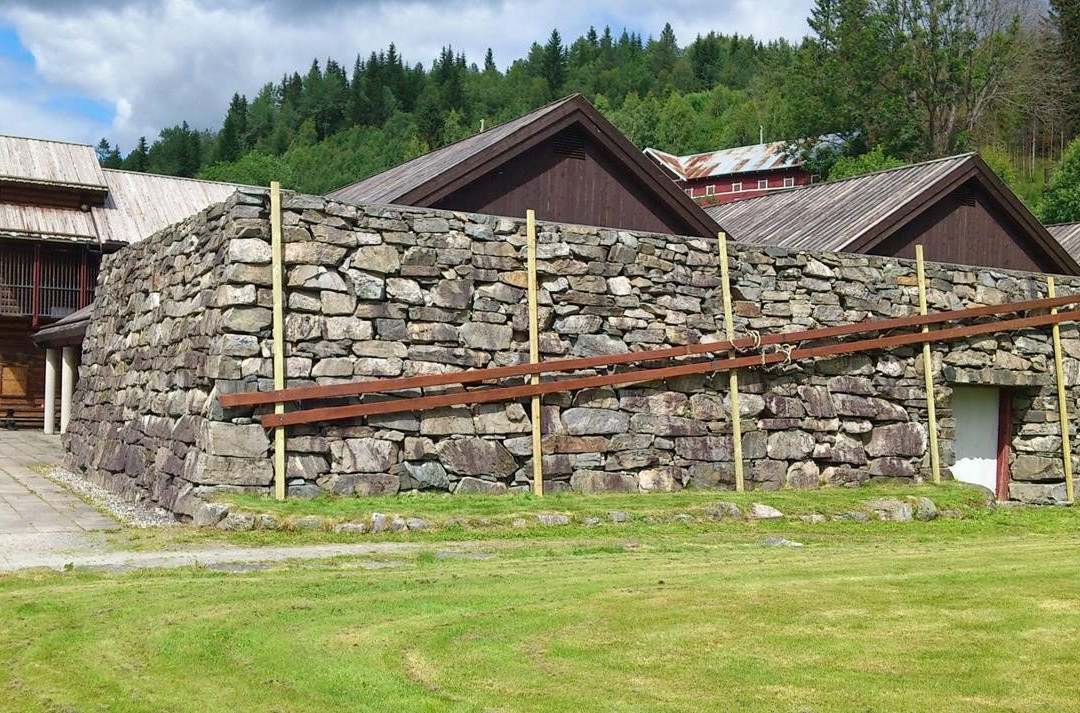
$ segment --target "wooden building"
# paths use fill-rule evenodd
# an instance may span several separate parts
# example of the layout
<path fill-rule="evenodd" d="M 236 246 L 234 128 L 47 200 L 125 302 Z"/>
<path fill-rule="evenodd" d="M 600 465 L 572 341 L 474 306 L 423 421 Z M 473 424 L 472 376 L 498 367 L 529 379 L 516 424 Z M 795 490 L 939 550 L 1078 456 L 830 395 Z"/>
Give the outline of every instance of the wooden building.
<path fill-rule="evenodd" d="M 681 156 L 674 155 L 651 147 L 645 149 L 645 154 L 652 160 L 689 196 L 701 205 L 706 206 L 759 196 L 812 183 L 814 176 L 803 167 L 802 156 L 787 153 L 788 142 L 773 142 Z"/>
<path fill-rule="evenodd" d="M 1047 229 L 1050 233 L 1074 259 L 1080 260 L 1080 222 L 1048 225 Z"/>
<path fill-rule="evenodd" d="M 66 344 L 62 352 L 45 353 L 31 338 L 35 332 L 91 304 L 101 257 L 228 197 L 236 188 L 232 185 L 104 169 L 100 167 L 94 149 L 87 145 L 0 135 L 0 425 L 36 424 L 45 420 L 46 375 L 55 376 L 58 371 L 70 382 L 78 357 L 78 345 Z"/>
<path fill-rule="evenodd" d="M 588 102 L 577 93 L 511 121 L 429 153 L 381 173 L 331 192 L 327 197 L 345 202 L 397 204 L 520 217 L 531 207 L 542 220 L 715 238 L 718 228 L 713 220 Z"/>
<path fill-rule="evenodd" d="M 706 210 L 734 240 L 754 245 L 773 245 L 796 249 L 859 253 L 914 259 L 915 244 L 922 244 L 927 261 L 1058 274 L 1079 275 L 1080 265 L 977 154 L 965 154 L 832 182 L 812 185 L 750 199 L 713 206 Z"/>

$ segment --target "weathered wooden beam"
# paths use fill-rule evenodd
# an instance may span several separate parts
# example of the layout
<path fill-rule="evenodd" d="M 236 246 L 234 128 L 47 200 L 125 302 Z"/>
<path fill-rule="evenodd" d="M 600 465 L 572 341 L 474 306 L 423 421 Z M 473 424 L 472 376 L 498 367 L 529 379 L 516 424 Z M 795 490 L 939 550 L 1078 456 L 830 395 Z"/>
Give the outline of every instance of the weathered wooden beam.
<path fill-rule="evenodd" d="M 530 364 L 535 365 L 539 363 L 538 295 L 536 255 L 536 223 L 534 210 L 528 209 L 527 214 L 527 273 L 530 349 Z M 542 496 L 544 492 L 542 453 L 542 413 L 541 396 L 536 394 L 531 397 L 531 420 L 533 487 L 535 495 Z M 532 385 L 539 385 L 539 374 L 533 373 L 530 379 Z"/>
<path fill-rule="evenodd" d="M 218 395 L 220 403 L 227 408 L 304 400 L 336 398 L 449 385 L 462 385 L 535 374 L 602 368 L 623 364 L 685 357 L 731 350 L 741 351 L 766 346 L 806 342 L 936 324 L 963 319 L 1059 307 L 1080 303 L 1080 294 L 1053 298 L 1048 298 L 881 320 L 875 320 L 795 332 L 767 334 L 756 338 L 747 337 L 651 350 L 598 356 L 551 360 L 535 364 L 523 364 L 412 377 L 380 379 L 319 386 L 309 386 L 263 392 L 244 392 Z"/>
<path fill-rule="evenodd" d="M 272 282 L 272 292 L 273 312 L 272 319 L 273 341 L 273 375 L 275 391 L 280 392 L 285 388 L 283 257 L 282 222 L 280 184 L 273 180 L 270 185 L 271 222 Z M 286 496 L 287 473 L 286 450 L 286 428 L 283 424 L 276 427 L 274 433 L 274 490 L 276 499 L 284 500 Z M 274 415 L 284 416 L 284 404 L 280 399 L 274 403 Z"/>
<path fill-rule="evenodd" d="M 790 354 L 780 351 L 726 359 L 722 359 L 585 377 L 577 377 L 542 383 L 409 398 L 402 398 L 370 403 L 308 409 L 282 414 L 270 414 L 260 418 L 265 427 L 323 422 L 390 413 L 417 412 L 448 406 L 485 403 L 591 388 L 649 382 L 695 374 L 766 365 L 789 361 L 879 350 L 920 343 L 928 338 L 923 333 L 913 333 L 791 350 Z M 1080 318 L 1080 309 L 1063 312 L 951 328 L 933 332 L 930 336 L 931 342 L 946 341 L 979 335 L 1047 325 Z"/>
<path fill-rule="evenodd" d="M 741 492 L 745 490 L 742 444 L 742 438 L 738 370 L 732 368 L 729 372 L 729 394 L 731 409 L 735 485 L 736 491 Z M 729 344 L 735 340 L 726 234 L 719 231 L 718 238 L 719 259 L 721 274 L 725 332 Z M 736 353 L 733 349 L 730 354 L 734 358 Z"/>
<path fill-rule="evenodd" d="M 932 479 L 935 484 L 939 484 L 941 480 L 937 430 L 936 407 L 932 368 L 932 355 L 929 341 L 924 341 L 922 347 L 922 357 L 924 381 L 928 418 L 928 428 Z M 919 309 L 921 315 L 927 315 L 926 280 L 922 245 L 918 243 L 915 247 L 918 287 Z M 929 334 L 929 325 L 924 325 L 921 331 Z"/>
<path fill-rule="evenodd" d="M 1066 498 L 1069 503 L 1074 502 L 1073 467 L 1071 449 L 1071 444 L 1066 386 L 1062 360 L 1062 350 L 1059 325 L 1054 324 L 1052 328 L 1052 335 L 1057 392 L 1059 422 L 1062 442 L 1062 451 L 1066 490 Z M 1047 276 L 1048 297 L 1055 298 L 1055 284 L 1053 276 Z M 1056 308 L 1051 308 L 1051 314 L 1056 313 Z"/>

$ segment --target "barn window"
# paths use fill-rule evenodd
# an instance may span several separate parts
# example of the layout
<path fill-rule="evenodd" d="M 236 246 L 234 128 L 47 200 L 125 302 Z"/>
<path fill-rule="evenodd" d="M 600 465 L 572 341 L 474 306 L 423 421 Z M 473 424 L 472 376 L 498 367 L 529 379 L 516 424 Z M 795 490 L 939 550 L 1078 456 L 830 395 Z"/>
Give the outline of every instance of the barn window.
<path fill-rule="evenodd" d="M 759 179 L 757 185 L 758 189 L 762 189 L 763 190 L 768 188 L 768 179 Z"/>
<path fill-rule="evenodd" d="M 792 187 L 795 185 L 795 181 L 794 177 L 784 177 L 784 187 Z"/>
<path fill-rule="evenodd" d="M 715 195 L 715 185 L 710 184 L 706 186 L 706 190 L 705 195 L 710 196 Z"/>
<path fill-rule="evenodd" d="M 731 192 L 740 192 L 743 190 L 741 182 L 733 182 L 731 188 Z"/>

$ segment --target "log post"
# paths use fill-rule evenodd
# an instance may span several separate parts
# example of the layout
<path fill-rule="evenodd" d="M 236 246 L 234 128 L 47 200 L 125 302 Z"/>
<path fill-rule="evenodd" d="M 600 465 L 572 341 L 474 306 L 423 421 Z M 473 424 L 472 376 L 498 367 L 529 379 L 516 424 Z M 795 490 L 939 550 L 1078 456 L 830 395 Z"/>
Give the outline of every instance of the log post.
<path fill-rule="evenodd" d="M 1074 503 L 1073 470 L 1072 465 L 1070 432 L 1065 379 L 1062 360 L 1062 351 L 1059 325 L 1055 322 L 1052 326 L 1052 335 L 1057 389 L 1058 411 L 1062 443 L 1062 451 L 1066 488 L 1066 498 L 1069 503 Z M 1055 297 L 1055 285 L 1053 276 L 1047 276 L 1048 298 Z M 1051 308 L 1051 314 L 1057 314 L 1057 308 Z"/>
<path fill-rule="evenodd" d="M 539 364 L 538 301 L 537 273 L 536 262 L 536 232 L 535 211 L 530 208 L 527 212 L 527 276 L 530 349 L 530 364 Z M 531 399 L 531 423 L 533 474 L 533 487 L 535 495 L 542 496 L 544 492 L 542 453 L 542 407 L 540 395 L 533 395 Z M 530 378 L 531 384 L 536 385 L 540 383 L 539 374 L 533 374 Z"/>
<path fill-rule="evenodd" d="M 742 492 L 745 487 L 742 451 L 741 420 L 739 397 L 738 370 L 732 369 L 729 373 L 729 385 L 731 408 L 734 469 L 736 491 Z M 718 236 L 718 244 L 721 273 L 725 329 L 727 338 L 729 342 L 734 340 L 733 310 L 732 305 L 726 235 L 723 231 Z M 729 353 L 734 357 L 736 352 L 733 350 Z"/>
<path fill-rule="evenodd" d="M 276 180 L 270 183 L 272 270 L 272 290 L 273 312 L 272 320 L 273 342 L 273 377 L 275 390 L 283 390 L 285 386 L 284 325 L 282 217 L 280 184 Z M 277 426 L 274 430 L 273 458 L 274 462 L 274 492 L 276 500 L 284 500 L 286 496 L 286 426 Z M 279 401 L 274 404 L 274 414 L 284 414 L 284 403 Z"/>
<path fill-rule="evenodd" d="M 929 442 L 931 463 L 932 479 L 935 484 L 941 483 L 937 431 L 936 408 L 932 369 L 932 355 L 929 341 L 924 341 L 922 351 L 924 380 L 928 417 Z M 915 245 L 920 315 L 927 315 L 927 309 L 926 282 L 922 244 Z M 922 328 L 923 333 L 929 333 L 929 326 L 925 324 Z"/>

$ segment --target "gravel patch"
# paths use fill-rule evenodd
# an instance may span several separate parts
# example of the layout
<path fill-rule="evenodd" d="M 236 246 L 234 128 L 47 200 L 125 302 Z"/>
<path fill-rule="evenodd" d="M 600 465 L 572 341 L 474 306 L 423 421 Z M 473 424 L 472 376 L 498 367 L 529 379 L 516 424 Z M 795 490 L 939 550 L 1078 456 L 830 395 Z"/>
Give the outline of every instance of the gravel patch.
<path fill-rule="evenodd" d="M 131 502 L 78 475 L 59 468 L 54 468 L 44 476 L 74 493 L 93 506 L 110 514 L 126 525 L 139 528 L 170 527 L 181 525 L 172 514 L 160 507 L 153 507 L 145 503 L 137 503 Z"/>

